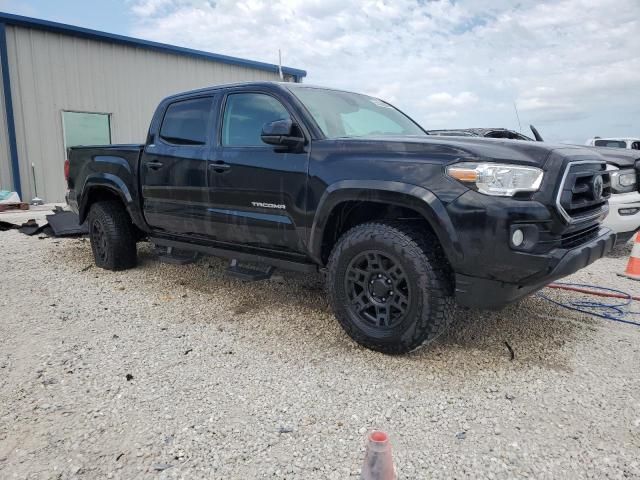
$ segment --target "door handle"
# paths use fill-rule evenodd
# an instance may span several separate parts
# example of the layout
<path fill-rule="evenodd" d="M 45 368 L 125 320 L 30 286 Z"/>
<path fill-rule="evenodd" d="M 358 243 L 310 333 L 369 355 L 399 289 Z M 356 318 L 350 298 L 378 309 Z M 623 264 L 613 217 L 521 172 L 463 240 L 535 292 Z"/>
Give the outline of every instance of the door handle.
<path fill-rule="evenodd" d="M 228 171 L 231 167 L 231 165 L 224 163 L 211 163 L 210 165 L 209 163 L 209 168 L 213 170 L 217 173 L 223 173 L 224 171 Z"/>
<path fill-rule="evenodd" d="M 158 169 L 162 167 L 164 163 L 160 162 L 152 161 L 150 162 L 146 162 L 146 166 L 152 169 Z"/>

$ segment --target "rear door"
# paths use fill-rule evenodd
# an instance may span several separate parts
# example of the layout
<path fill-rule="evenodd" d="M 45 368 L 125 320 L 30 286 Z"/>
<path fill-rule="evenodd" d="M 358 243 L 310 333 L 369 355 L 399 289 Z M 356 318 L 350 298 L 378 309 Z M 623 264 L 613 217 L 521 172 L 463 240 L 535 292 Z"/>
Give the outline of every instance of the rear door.
<path fill-rule="evenodd" d="M 209 200 L 207 166 L 213 152 L 215 120 L 214 110 L 215 96 L 208 96 L 177 100 L 167 105 L 154 138 L 144 148 L 141 164 L 141 180 L 143 196 L 143 209 L 146 221 L 152 228 L 173 233 L 187 234 L 192 233 L 201 234 L 207 232 L 207 206 Z"/>
<path fill-rule="evenodd" d="M 209 180 L 211 187 L 210 206 L 209 211 L 216 238 L 226 242 L 272 248 L 294 252 L 303 252 L 305 199 L 308 153 L 285 151 L 263 143 L 260 136 L 264 123 L 291 117 L 300 126 L 282 99 L 266 91 L 252 91 L 240 88 L 228 90 L 222 101 L 218 132 L 218 143 L 215 155 L 209 165 Z"/>

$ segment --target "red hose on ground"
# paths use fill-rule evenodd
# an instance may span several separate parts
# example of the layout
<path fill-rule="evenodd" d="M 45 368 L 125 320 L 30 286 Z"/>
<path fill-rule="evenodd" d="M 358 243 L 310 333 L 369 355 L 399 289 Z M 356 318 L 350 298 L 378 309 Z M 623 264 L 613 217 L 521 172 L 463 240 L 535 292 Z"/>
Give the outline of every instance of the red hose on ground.
<path fill-rule="evenodd" d="M 607 297 L 619 298 L 624 299 L 631 299 L 636 301 L 640 301 L 640 297 L 636 296 L 628 296 L 616 293 L 610 292 L 603 292 L 591 290 L 583 288 L 559 284 L 552 283 L 546 286 L 550 288 L 566 290 L 579 292 L 596 296 Z"/>

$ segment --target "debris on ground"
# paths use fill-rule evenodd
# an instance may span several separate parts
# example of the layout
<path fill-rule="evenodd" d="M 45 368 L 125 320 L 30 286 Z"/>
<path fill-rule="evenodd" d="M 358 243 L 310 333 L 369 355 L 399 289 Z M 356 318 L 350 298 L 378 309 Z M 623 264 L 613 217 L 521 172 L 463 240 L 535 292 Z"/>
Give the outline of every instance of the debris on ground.
<path fill-rule="evenodd" d="M 4 212 L 10 210 L 29 210 L 29 204 L 25 202 L 22 202 L 17 192 L 8 191 L 4 190 L 0 190 L 0 212 Z"/>
<path fill-rule="evenodd" d="M 18 228 L 18 226 L 12 223 L 4 221 L 0 221 L 0 231 L 5 231 Z"/>
<path fill-rule="evenodd" d="M 506 341 L 504 341 L 504 343 L 508 350 L 510 355 L 510 361 L 513 361 L 515 358 L 515 353 L 513 349 L 510 344 Z"/>
<path fill-rule="evenodd" d="M 25 202 L 20 201 L 20 195 L 17 194 L 17 192 L 11 192 L 8 190 L 0 190 L 0 212 L 5 212 L 9 210 L 29 210 L 29 204 Z"/>
<path fill-rule="evenodd" d="M 0 204 L 11 204 L 20 203 L 21 201 L 20 197 L 17 192 L 14 191 L 0 190 Z"/>
<path fill-rule="evenodd" d="M 25 202 L 20 202 L 16 203 L 0 203 L 0 212 L 5 212 L 11 210 L 29 210 L 29 204 Z"/>
<path fill-rule="evenodd" d="M 38 221 L 32 218 L 22 223 L 17 223 L 4 220 L 0 221 L 0 231 L 6 231 L 12 229 L 16 229 L 25 235 L 32 236 L 39 234 L 43 234 L 40 238 L 45 238 L 49 236 L 62 237 L 85 235 L 89 233 L 87 223 L 79 224 L 79 216 L 75 212 L 68 211 L 56 206 L 52 215 L 46 215 L 46 221 Z"/>
<path fill-rule="evenodd" d="M 43 232 L 48 228 L 47 224 L 41 225 L 38 224 L 35 219 L 30 219 L 21 225 L 18 229 L 19 232 L 27 235 L 32 236 Z"/>
<path fill-rule="evenodd" d="M 87 223 L 79 224 L 79 218 L 77 214 L 70 211 L 58 210 L 52 215 L 47 215 L 46 218 L 53 232 L 53 235 L 57 237 L 66 236 L 89 234 Z"/>

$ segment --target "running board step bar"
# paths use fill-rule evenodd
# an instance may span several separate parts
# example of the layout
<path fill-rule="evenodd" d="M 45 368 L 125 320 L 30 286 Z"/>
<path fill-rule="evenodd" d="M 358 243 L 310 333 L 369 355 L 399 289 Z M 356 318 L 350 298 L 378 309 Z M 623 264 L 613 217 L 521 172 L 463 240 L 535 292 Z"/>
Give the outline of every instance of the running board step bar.
<path fill-rule="evenodd" d="M 275 269 L 273 266 L 267 266 L 266 270 L 262 270 L 245 266 L 241 266 L 237 259 L 231 259 L 229 266 L 226 270 L 227 275 L 243 281 L 260 281 L 269 279 L 272 275 Z"/>
<path fill-rule="evenodd" d="M 156 246 L 168 247 L 172 247 L 183 252 L 191 252 L 223 258 L 234 259 L 238 262 L 244 262 L 254 264 L 262 264 L 281 269 L 290 271 L 317 272 L 319 267 L 316 264 L 278 258 L 263 255 L 198 244 L 174 240 L 161 237 L 149 237 L 149 241 Z"/>
<path fill-rule="evenodd" d="M 163 263 L 181 265 L 191 264 L 197 261 L 199 254 L 196 252 L 179 250 L 172 246 L 168 246 L 166 247 L 156 247 L 156 253 L 158 253 L 158 260 Z"/>

